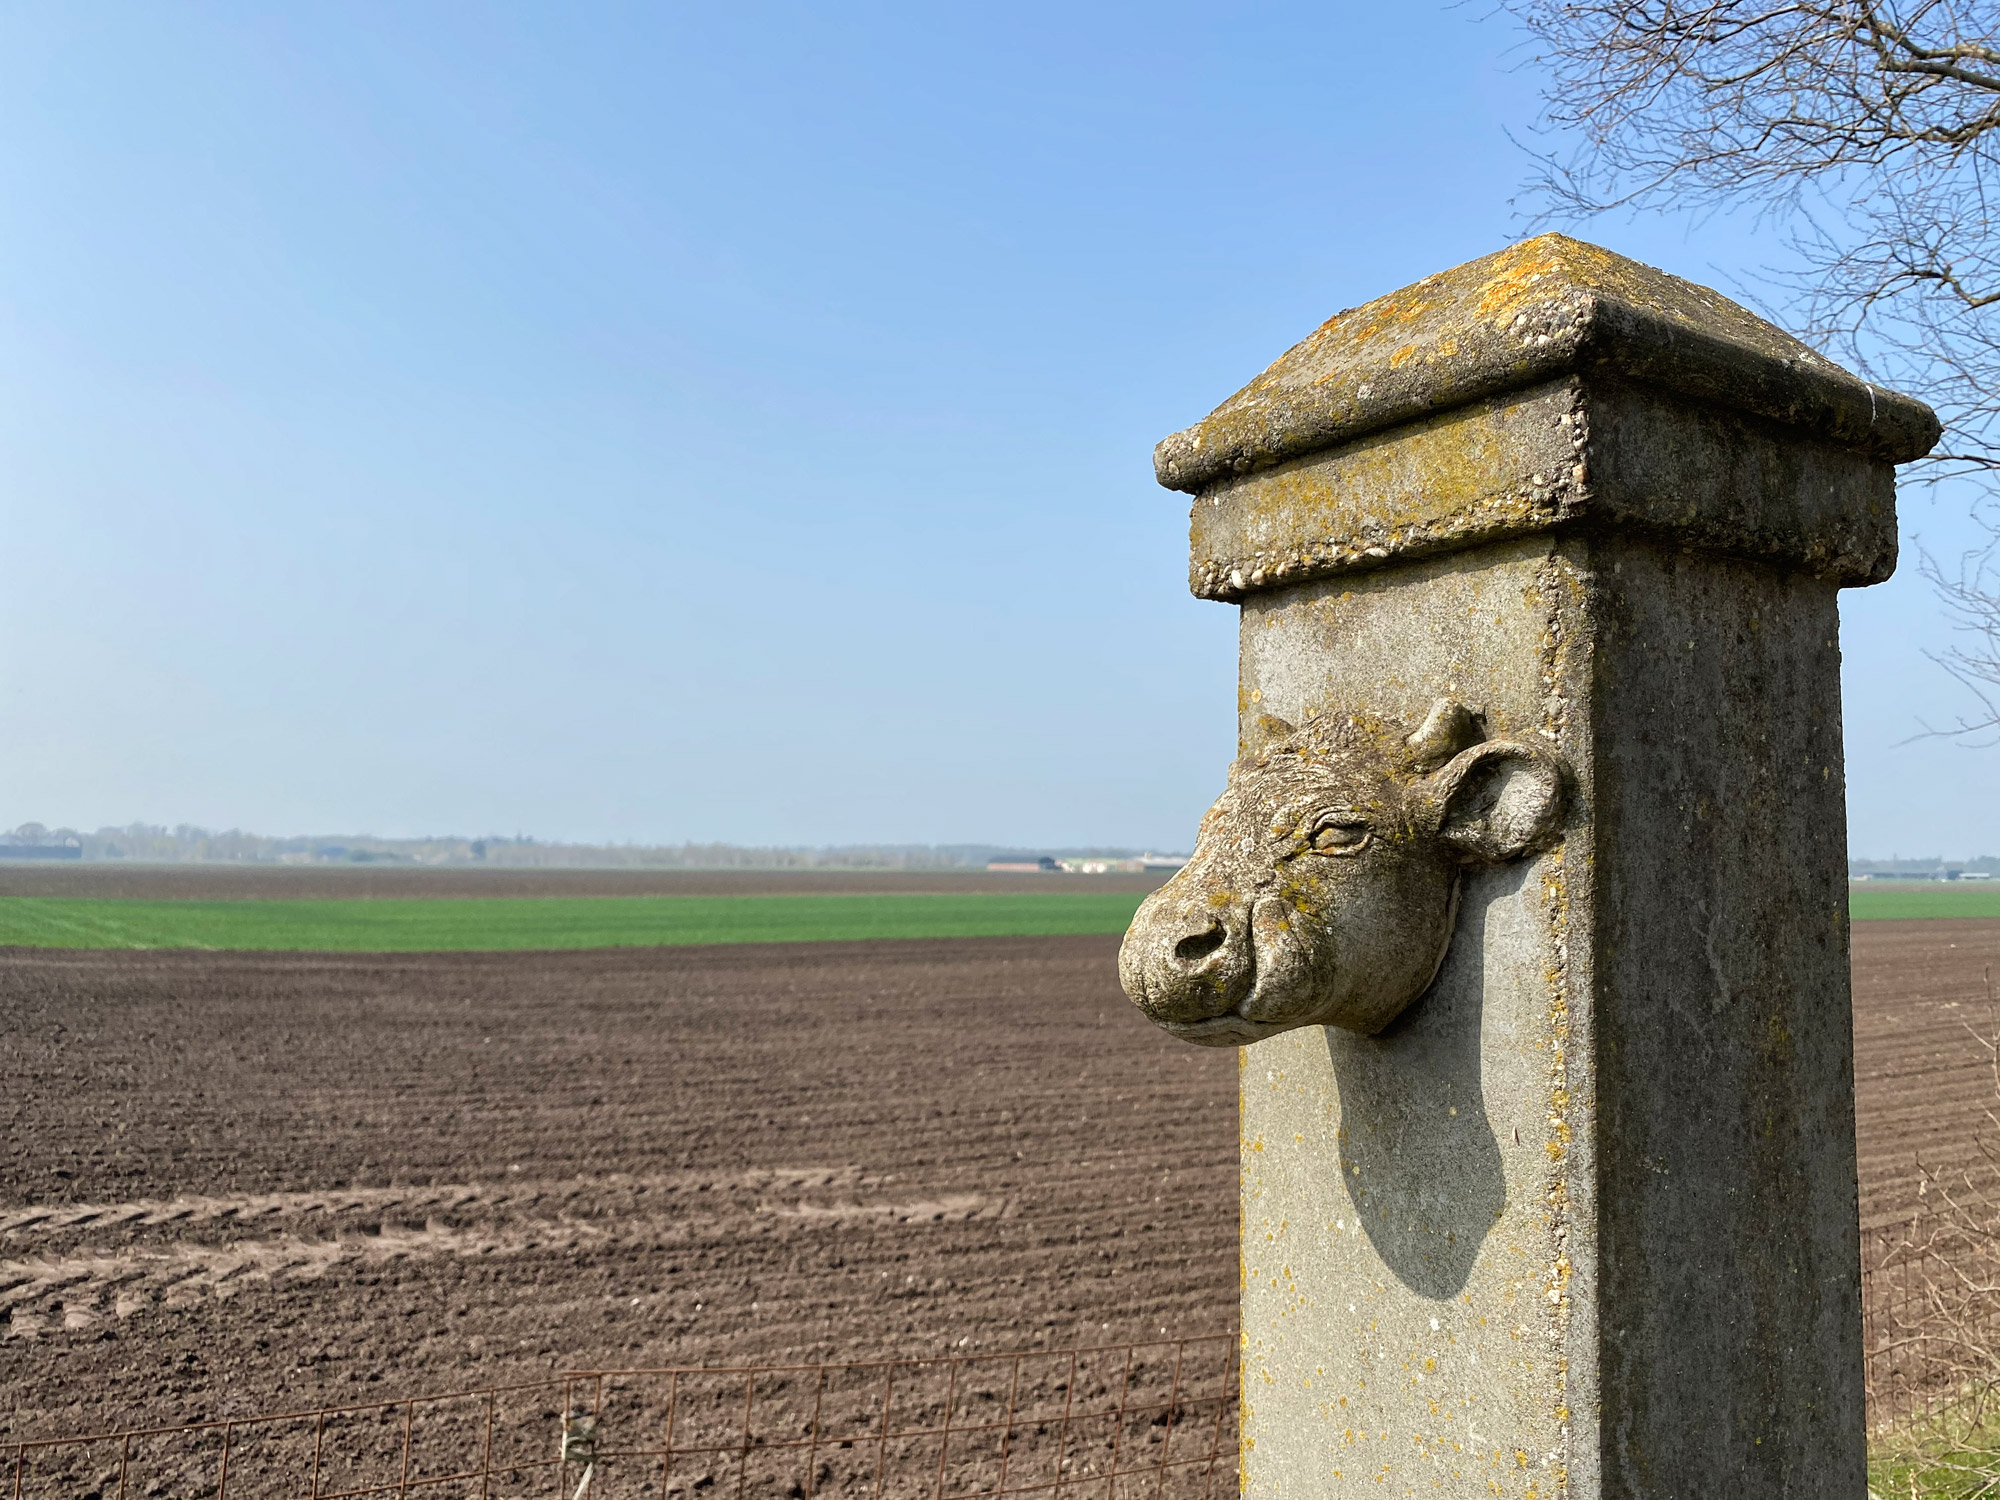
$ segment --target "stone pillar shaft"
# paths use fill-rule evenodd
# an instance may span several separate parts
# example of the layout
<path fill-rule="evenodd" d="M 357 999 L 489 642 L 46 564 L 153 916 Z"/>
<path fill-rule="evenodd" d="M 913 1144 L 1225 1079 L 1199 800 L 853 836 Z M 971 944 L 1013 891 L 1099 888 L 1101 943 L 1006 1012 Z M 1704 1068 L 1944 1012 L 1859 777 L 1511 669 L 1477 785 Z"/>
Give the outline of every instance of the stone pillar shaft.
<path fill-rule="evenodd" d="M 1926 452 L 1938 429 L 1922 405 L 1866 386 L 1716 295 L 1580 243 L 1548 235 L 1338 316 L 1157 457 L 1162 481 L 1194 493 L 1191 580 L 1198 595 L 1241 603 L 1241 710 L 1246 753 L 1265 719 L 1363 712 L 1413 724 L 1444 697 L 1472 706 L 1492 736 L 1553 746 L 1572 778 L 1562 835 L 1530 858 L 1467 870 L 1444 966 L 1424 997 L 1377 1036 L 1307 1025 L 1241 1049 L 1244 1490 L 1259 1496 L 1861 1497 L 1866 1491 L 1836 590 L 1885 578 L 1894 565 L 1893 465 Z"/>

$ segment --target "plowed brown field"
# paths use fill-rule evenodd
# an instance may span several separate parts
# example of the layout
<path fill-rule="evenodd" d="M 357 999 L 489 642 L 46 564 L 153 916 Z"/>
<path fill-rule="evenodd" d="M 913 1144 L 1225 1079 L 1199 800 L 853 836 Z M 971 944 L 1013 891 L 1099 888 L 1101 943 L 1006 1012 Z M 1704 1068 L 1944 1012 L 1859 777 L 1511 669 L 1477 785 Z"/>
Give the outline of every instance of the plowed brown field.
<path fill-rule="evenodd" d="M 1113 938 L 1064 938 L 409 957 L 19 952 L 0 958 L 5 1172 L 0 1172 L 0 1438 L 269 1410 L 516 1379 L 570 1367 L 992 1349 L 1214 1333 L 1234 1324 L 1234 1053 L 1183 1047 L 1138 1021 L 1116 988 Z M 1987 1025 L 1980 969 L 2000 966 L 2000 923 L 1863 923 L 1854 930 L 1863 1216 L 1880 1220 L 1914 1202 L 1915 1163 L 1966 1164 L 1994 1087 L 1989 1056 L 1966 1027 Z"/>
<path fill-rule="evenodd" d="M 0 1212 L 0 1377 L 8 1392 L 0 1436 L 254 1411 L 518 1379 L 574 1366 L 824 1357 L 1080 1343 L 1219 1332 L 1231 1326 L 1235 1282 L 1234 1055 L 1183 1046 L 1137 1020 L 1116 985 L 1113 938 L 1067 938 L 409 957 L 12 952 L 4 958 L 5 1207 Z"/>
<path fill-rule="evenodd" d="M 1858 922 L 1853 928 L 1858 1140 L 1863 1223 L 1879 1227 L 1916 1207 L 1921 1165 L 1946 1174 L 1972 1173 L 1988 1192 L 1995 1176 L 1980 1143 L 2000 1149 L 2000 1131 L 1987 1120 L 1988 1111 L 2000 1114 L 1993 1054 L 1984 1043 L 2000 1036 L 2000 1017 L 1988 1008 L 1988 972 L 2000 999 L 2000 921 L 1933 920 Z"/>

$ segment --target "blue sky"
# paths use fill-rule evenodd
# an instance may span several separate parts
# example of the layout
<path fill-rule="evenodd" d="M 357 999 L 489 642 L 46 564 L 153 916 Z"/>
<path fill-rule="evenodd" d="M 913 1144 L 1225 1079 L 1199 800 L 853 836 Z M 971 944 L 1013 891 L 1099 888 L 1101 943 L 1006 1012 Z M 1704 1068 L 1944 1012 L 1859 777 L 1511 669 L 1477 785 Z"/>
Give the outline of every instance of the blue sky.
<path fill-rule="evenodd" d="M 1151 444 L 1198 417 L 1330 313 L 1521 236 L 1512 207 L 1536 85 L 1510 27 L 1473 6 L 1320 4 L 1250 6 L 13 6 L 0 13 L 0 609 L 0 700 L 16 730 L 0 748 L 0 823 L 190 822 L 271 832 L 525 832 L 548 838 L 810 844 L 883 841 L 1185 846 L 1232 747 L 1234 612 L 1185 594 L 1185 502 L 1152 483 Z M 1999 753 L 1902 740 L 1966 705 L 1925 653 L 1947 639 L 1936 605 L 1910 569 L 1884 589 L 1847 597 L 1848 733 L 1856 853 L 2000 852 Z M 1778 253 L 1752 226 L 1648 217 L 1584 230 L 1615 249 L 1731 290 Z M 1907 527 L 1947 552 L 1969 536 L 1959 501 L 1909 497 Z"/>

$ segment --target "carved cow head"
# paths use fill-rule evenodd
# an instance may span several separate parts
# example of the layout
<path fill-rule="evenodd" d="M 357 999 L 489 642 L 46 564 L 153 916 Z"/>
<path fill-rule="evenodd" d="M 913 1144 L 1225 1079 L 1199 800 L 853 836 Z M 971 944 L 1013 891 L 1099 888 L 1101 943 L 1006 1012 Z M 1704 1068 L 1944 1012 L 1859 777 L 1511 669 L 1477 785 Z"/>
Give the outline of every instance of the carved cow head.
<path fill-rule="evenodd" d="M 1566 775 L 1553 752 L 1535 743 L 1483 739 L 1476 717 L 1459 703 L 1440 699 L 1416 733 L 1361 715 L 1327 714 L 1296 728 L 1277 719 L 1260 720 L 1264 749 L 1232 765 L 1226 790 L 1204 817 L 1192 861 L 1141 906 L 1123 942 L 1119 967 L 1126 994 L 1155 1021 L 1186 1041 L 1236 1046 L 1304 1025 L 1334 1025 L 1373 1035 L 1424 994 L 1440 968 L 1455 924 L 1459 878 L 1465 866 L 1517 858 L 1554 833 L 1561 819 Z"/>

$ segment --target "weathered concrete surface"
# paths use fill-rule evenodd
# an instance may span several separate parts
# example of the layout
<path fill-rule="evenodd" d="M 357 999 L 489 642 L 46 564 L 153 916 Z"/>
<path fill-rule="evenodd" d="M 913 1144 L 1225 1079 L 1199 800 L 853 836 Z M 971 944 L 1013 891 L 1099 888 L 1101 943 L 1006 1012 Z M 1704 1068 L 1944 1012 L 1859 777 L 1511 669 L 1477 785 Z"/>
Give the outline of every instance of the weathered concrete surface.
<path fill-rule="evenodd" d="M 1606 1470 L 1629 1494 L 1684 1494 L 1690 1475 L 1757 1481 L 1763 1494 L 1862 1495 L 1863 1413 L 1845 825 L 1835 589 L 1820 580 L 1730 560 L 1613 543 L 1596 547 L 1597 598 L 1593 599 L 1594 881 L 1597 1150 L 1600 1215 L 1602 1446 Z"/>
<path fill-rule="evenodd" d="M 1885 577 L 1894 562 L 1893 466 L 1935 440 L 1927 408 L 1862 384 L 1715 295 L 1577 243 L 1546 236 L 1337 318 L 1202 425 L 1161 445 L 1162 478 L 1192 489 L 1195 591 L 1242 601 L 1241 740 L 1253 749 L 1262 719 L 1362 712 L 1414 722 L 1440 697 L 1481 709 L 1487 734 L 1548 744 L 1572 777 L 1560 840 L 1521 862 L 1467 868 L 1453 941 L 1431 990 L 1378 1036 L 1307 1026 L 1242 1050 L 1244 1488 L 1255 1495 L 1788 1496 L 1858 1500 L 1865 1493 L 1836 589 Z"/>
<path fill-rule="evenodd" d="M 1889 464 L 1804 438 L 1750 415 L 1684 404 L 1642 385 L 1571 378 L 1494 397 L 1341 447 L 1216 483 L 1191 508 L 1190 586 L 1198 596 L 1234 601 L 1257 589 L 1377 567 L 1396 559 L 1423 556 L 1554 529 L 1620 528 L 1653 532 L 1672 545 L 1701 545 L 1809 570 L 1845 585 L 1879 582 L 1893 572 L 1897 550 L 1892 469 Z"/>
<path fill-rule="evenodd" d="M 1431 993 L 1379 1038 L 1327 1028 L 1296 1031 L 1242 1050 L 1244 1475 L 1249 1493 L 1298 1496 L 1387 1493 L 1550 1494 L 1553 1474 L 1580 1470 L 1565 1408 L 1590 1404 L 1590 1299 L 1577 1297 L 1576 1219 L 1589 1220 L 1592 1180 L 1570 1123 L 1578 1062 L 1567 947 L 1574 838 L 1537 860 L 1470 873 L 1461 897 L 1457 935 Z M 1568 727 L 1580 591 L 1570 562 L 1544 538 L 1252 597 L 1243 610 L 1243 689 L 1250 709 L 1290 716 L 1318 703 L 1365 700 L 1404 714 L 1446 691 L 1482 705 L 1493 732 L 1525 737 Z M 1564 749 L 1588 752 L 1588 737 L 1571 735 Z M 1583 788 L 1590 767 L 1571 764 Z"/>

